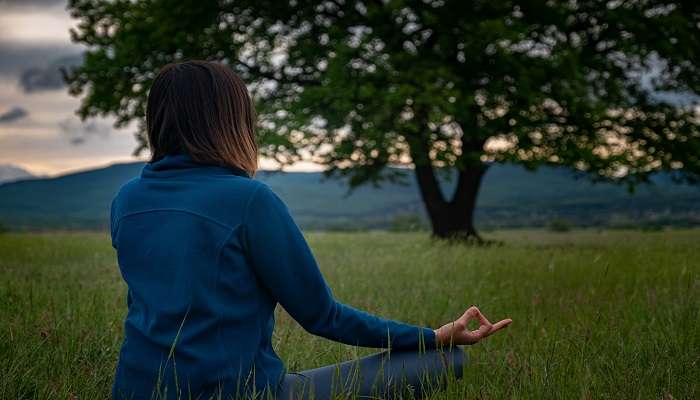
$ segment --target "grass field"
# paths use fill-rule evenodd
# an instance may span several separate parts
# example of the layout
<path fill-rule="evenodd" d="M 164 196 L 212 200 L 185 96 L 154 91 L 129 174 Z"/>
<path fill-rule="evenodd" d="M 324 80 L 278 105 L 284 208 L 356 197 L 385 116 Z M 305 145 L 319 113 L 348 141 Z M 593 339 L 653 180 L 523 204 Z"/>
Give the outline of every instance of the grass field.
<path fill-rule="evenodd" d="M 440 399 L 562 398 L 567 399 L 700 399 L 700 230 L 656 232 L 586 231 L 556 234 L 538 231 L 493 232 L 488 235 L 503 242 L 502 246 L 475 248 L 433 242 L 422 233 L 308 233 L 308 239 L 337 299 L 390 318 L 436 327 L 459 316 L 468 305 L 477 304 L 492 320 L 511 316 L 515 323 L 503 333 L 467 349 L 472 359 L 463 379 L 433 398 Z M 107 399 L 122 335 L 122 320 L 125 314 L 125 292 L 107 236 L 95 233 L 0 234 L 0 399 Z M 349 347 L 310 336 L 279 309 L 274 345 L 292 370 L 315 367 L 369 353 L 375 350 Z"/>

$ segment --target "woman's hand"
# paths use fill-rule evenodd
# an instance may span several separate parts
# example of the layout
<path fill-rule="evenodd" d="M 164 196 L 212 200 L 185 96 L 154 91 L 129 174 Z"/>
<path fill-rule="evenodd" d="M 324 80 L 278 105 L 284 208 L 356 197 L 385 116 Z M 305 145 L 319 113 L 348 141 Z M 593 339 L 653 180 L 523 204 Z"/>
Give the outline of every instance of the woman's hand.
<path fill-rule="evenodd" d="M 512 319 L 505 319 L 493 324 L 484 316 L 476 306 L 472 306 L 458 319 L 435 330 L 436 340 L 438 344 L 444 344 L 469 345 L 477 343 L 482 339 L 508 326 L 512 321 Z M 473 331 L 468 330 L 468 323 L 476 318 L 479 322 L 479 328 Z"/>

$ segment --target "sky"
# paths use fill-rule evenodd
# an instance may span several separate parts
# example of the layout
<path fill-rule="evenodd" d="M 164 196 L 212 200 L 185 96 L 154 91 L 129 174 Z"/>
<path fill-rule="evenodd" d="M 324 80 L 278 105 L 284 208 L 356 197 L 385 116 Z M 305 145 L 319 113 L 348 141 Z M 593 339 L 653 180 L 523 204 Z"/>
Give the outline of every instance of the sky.
<path fill-rule="evenodd" d="M 23 168 L 34 174 L 52 176 L 74 171 L 95 168 L 118 162 L 138 161 L 131 155 L 137 144 L 133 134 L 135 125 L 118 130 L 113 127 L 113 118 L 96 117 L 83 121 L 74 113 L 79 107 L 80 99 L 69 94 L 61 79 L 58 66 L 78 63 L 84 47 L 70 41 L 69 28 L 76 25 L 66 9 L 66 0 L 0 0 L 0 164 L 12 164 Z M 320 168 L 312 163 L 303 163 L 286 169 L 297 170 L 315 170 Z M 270 168 L 275 166 L 268 160 L 261 160 L 261 168 Z"/>
<path fill-rule="evenodd" d="M 53 175 L 120 162 L 137 160 L 131 155 L 137 143 L 129 129 L 115 130 L 111 118 L 97 118 L 83 121 L 75 114 L 81 99 L 69 95 L 59 76 L 58 66 L 77 62 L 83 49 L 80 45 L 71 43 L 68 29 L 75 24 L 66 9 L 66 0 L 0 0 L 0 164 L 13 164 L 39 175 Z"/>

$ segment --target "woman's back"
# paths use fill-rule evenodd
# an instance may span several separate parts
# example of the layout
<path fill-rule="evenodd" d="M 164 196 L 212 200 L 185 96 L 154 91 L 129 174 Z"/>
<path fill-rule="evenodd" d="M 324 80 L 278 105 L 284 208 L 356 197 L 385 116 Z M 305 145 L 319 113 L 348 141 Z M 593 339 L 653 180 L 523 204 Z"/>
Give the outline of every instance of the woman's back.
<path fill-rule="evenodd" d="M 401 349 L 433 348 L 436 344 L 434 330 L 382 318 L 340 303 L 334 299 L 303 236 L 284 203 L 265 184 L 251 179 L 241 170 L 198 163 L 185 155 L 175 155 L 147 164 L 141 176 L 125 185 L 115 199 L 112 208 L 112 236 L 122 274 L 129 288 L 128 297 L 129 311 L 125 324 L 125 337 L 114 385 L 114 398 L 150 398 L 154 390 L 163 398 L 173 399 L 222 394 L 224 398 L 270 389 L 276 392 L 285 372 L 285 367 L 271 346 L 275 306 L 279 302 L 291 316 L 309 332 L 339 342 L 359 346 Z"/>
<path fill-rule="evenodd" d="M 176 397 L 173 391 L 179 389 L 185 399 L 188 392 L 214 394 L 223 383 L 223 393 L 234 392 L 236 386 L 263 387 L 268 383 L 277 385 L 284 368 L 269 344 L 275 301 L 260 287 L 244 255 L 242 229 L 247 202 L 260 183 L 244 177 L 239 171 L 194 163 L 189 157 L 178 155 L 165 158 L 144 168 L 142 176 L 126 184 L 112 203 L 112 236 L 122 274 L 128 285 L 129 313 L 125 323 L 125 342 L 121 354 L 114 388 L 117 395 L 120 390 L 141 394 L 153 391 L 159 379 L 168 390 L 166 398 Z"/>

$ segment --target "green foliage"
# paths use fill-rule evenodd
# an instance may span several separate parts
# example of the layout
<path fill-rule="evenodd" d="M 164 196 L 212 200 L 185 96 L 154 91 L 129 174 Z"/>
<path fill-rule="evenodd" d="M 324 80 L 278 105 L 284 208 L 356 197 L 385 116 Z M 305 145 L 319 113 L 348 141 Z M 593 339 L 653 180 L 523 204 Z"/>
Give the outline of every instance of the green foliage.
<path fill-rule="evenodd" d="M 515 323 L 504 332 L 478 345 L 465 348 L 471 360 L 460 383 L 451 382 L 445 392 L 428 400 L 585 398 L 674 399 L 700 399 L 700 372 L 697 367 L 700 344 L 700 272 L 698 230 L 642 233 L 633 231 L 578 231 L 567 236 L 540 231 L 497 231 L 488 236 L 508 244 L 500 247 L 468 247 L 432 241 L 423 234 L 401 233 L 308 234 L 311 246 L 337 299 L 382 316 L 434 328 L 460 315 L 468 305 L 476 304 L 491 318 L 513 317 Z M 127 297 L 107 235 L 87 233 L 50 233 L 42 234 L 8 234 L 0 242 L 0 399 L 107 399 L 109 394 L 122 336 Z M 347 346 L 310 335 L 278 307 L 273 345 L 292 372 L 362 356 L 376 350 Z"/>
<path fill-rule="evenodd" d="M 425 221 L 423 217 L 419 214 L 413 213 L 406 213 L 402 214 L 398 214 L 393 218 L 389 227 L 389 230 L 395 232 L 401 232 L 424 231 L 428 230 L 428 226 Z"/>
<path fill-rule="evenodd" d="M 571 231 L 573 226 L 572 225 L 568 220 L 561 218 L 555 218 L 550 221 L 550 222 L 548 226 L 549 230 L 553 232 L 567 232 Z"/>
<path fill-rule="evenodd" d="M 283 163 L 296 161 L 305 150 L 330 168 L 328 172 L 350 175 L 350 184 L 399 178 L 405 171 L 383 168 L 391 163 L 412 163 L 423 166 L 454 166 L 461 170 L 478 167 L 484 160 L 521 163 L 532 169 L 545 162 L 576 167 L 594 178 L 617 178 L 632 184 L 659 170 L 675 170 L 680 179 L 697 179 L 700 172 L 700 136 L 697 111 L 689 104 L 679 106 L 678 97 L 696 104 L 700 90 L 700 30 L 697 26 L 700 3 L 685 1 L 522 1 L 322 2 L 303 0 L 291 2 L 263 1 L 208 2 L 163 0 L 144 2 L 96 0 L 70 0 L 69 8 L 79 24 L 72 34 L 73 41 L 89 46 L 83 66 L 66 74 L 72 94 L 85 94 L 79 111 L 82 118 L 105 113 L 115 115 L 118 127 L 138 120 L 138 138 L 145 147 L 144 120 L 146 94 L 157 69 L 167 62 L 195 58 L 225 61 L 251 85 L 260 114 L 261 152 Z"/>
<path fill-rule="evenodd" d="M 4 233 L 6 233 L 10 231 L 10 230 L 9 226 L 4 223 L 1 220 L 0 223 L 0 235 Z"/>

